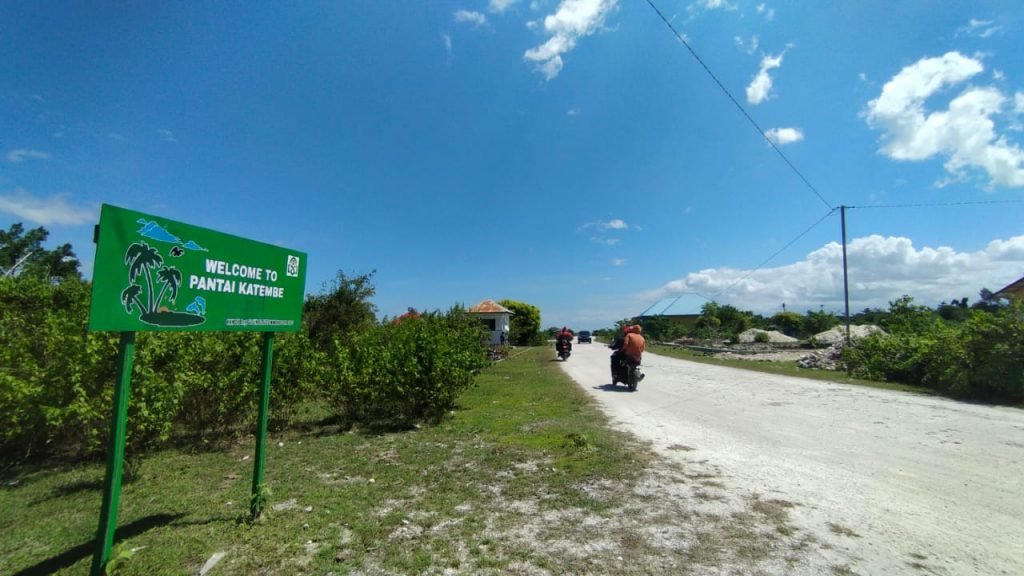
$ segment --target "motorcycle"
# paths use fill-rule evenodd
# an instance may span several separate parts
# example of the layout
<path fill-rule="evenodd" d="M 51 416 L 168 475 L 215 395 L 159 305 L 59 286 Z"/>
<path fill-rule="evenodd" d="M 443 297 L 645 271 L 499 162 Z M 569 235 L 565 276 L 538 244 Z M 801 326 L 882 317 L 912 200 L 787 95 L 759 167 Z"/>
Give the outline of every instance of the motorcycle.
<path fill-rule="evenodd" d="M 630 391 L 635 391 L 639 383 L 645 376 L 642 372 L 639 364 L 635 364 L 624 357 L 619 357 L 612 372 L 612 385 L 613 387 L 620 382 L 626 385 Z"/>
<path fill-rule="evenodd" d="M 558 358 L 563 361 L 567 360 L 569 358 L 571 351 L 571 342 L 567 340 L 560 340 L 556 342 L 556 349 Z"/>

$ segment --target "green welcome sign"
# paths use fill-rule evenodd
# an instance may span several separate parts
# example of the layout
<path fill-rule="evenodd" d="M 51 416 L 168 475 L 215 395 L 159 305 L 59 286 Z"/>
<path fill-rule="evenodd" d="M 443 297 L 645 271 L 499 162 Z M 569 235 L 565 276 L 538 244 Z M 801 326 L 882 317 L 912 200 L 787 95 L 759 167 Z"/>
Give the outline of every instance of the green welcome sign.
<path fill-rule="evenodd" d="M 121 331 L 197 330 L 208 331 L 299 331 L 304 295 L 307 256 L 303 253 L 105 204 L 99 222 L 89 326 L 93 331 Z"/>
<path fill-rule="evenodd" d="M 128 406 L 136 331 L 183 330 L 263 332 L 257 433 L 251 503 L 251 516 L 258 518 L 262 505 L 259 495 L 265 491 L 264 470 L 274 332 L 300 330 L 307 259 L 303 253 L 104 204 L 96 237 L 97 244 L 89 325 L 91 331 L 120 331 L 116 383 L 113 399 L 110 440 L 104 491 L 91 576 L 107 575 L 116 528 L 126 436 Z"/>

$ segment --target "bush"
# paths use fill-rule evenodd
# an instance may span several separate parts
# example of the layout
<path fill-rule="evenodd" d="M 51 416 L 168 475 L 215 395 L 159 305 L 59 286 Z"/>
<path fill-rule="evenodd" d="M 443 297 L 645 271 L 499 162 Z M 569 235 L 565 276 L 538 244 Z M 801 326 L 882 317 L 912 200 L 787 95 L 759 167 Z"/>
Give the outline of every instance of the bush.
<path fill-rule="evenodd" d="M 93 448 L 104 441 L 114 377 L 117 335 L 90 334 L 86 328 L 90 286 L 81 280 L 71 279 L 55 284 L 41 278 L 25 277 L 0 279 L 0 459 L 18 459 L 51 451 L 56 447 L 73 451 Z"/>
<path fill-rule="evenodd" d="M 1024 401 L 1024 304 L 1018 303 L 991 312 L 972 310 L 967 322 L 959 329 L 948 329 L 946 337 L 939 339 L 931 357 L 927 358 L 928 371 L 924 383 L 940 392 L 956 397 L 999 402 L 1019 403 Z"/>
<path fill-rule="evenodd" d="M 769 335 L 765 332 L 757 332 L 754 337 L 754 343 L 770 343 L 770 339 Z"/>
<path fill-rule="evenodd" d="M 843 358 L 853 375 L 867 379 L 920 385 L 924 374 L 923 360 L 933 343 L 925 337 L 873 334 L 858 341 L 855 346 L 844 348 Z"/>
<path fill-rule="evenodd" d="M 87 331 L 90 285 L 72 278 L 56 284 L 26 276 L 0 280 L 0 460 L 15 460 L 57 453 L 84 455 L 101 453 L 107 445 L 115 378 L 119 335 Z M 260 333 L 139 332 L 136 337 L 127 432 L 128 450 L 135 451 L 167 442 L 174 432 L 203 435 L 254 423 L 260 374 Z M 271 414 L 274 419 L 287 421 L 301 401 L 317 395 L 329 369 L 323 354 L 315 350 L 304 332 L 276 335 L 272 381 Z"/>
<path fill-rule="evenodd" d="M 904 331 L 888 336 L 875 334 L 859 340 L 854 346 L 845 349 L 843 357 L 854 374 L 861 377 L 924 386 L 946 395 L 959 398 L 995 402 L 1019 403 L 1024 401 L 1024 303 L 1017 303 L 991 311 L 972 310 L 967 322 L 952 324 L 934 320 L 926 324 L 922 322 L 920 310 L 910 310 L 915 326 L 913 333 L 904 325 Z"/>
<path fill-rule="evenodd" d="M 486 334 L 478 321 L 464 313 L 461 308 L 455 308 L 446 314 L 432 313 L 396 324 L 379 325 L 358 335 L 348 349 L 338 349 L 337 369 L 342 376 L 334 381 L 334 399 L 337 410 L 351 422 L 360 422 L 372 427 L 406 427 L 421 421 L 435 421 L 454 406 L 456 398 L 473 384 L 476 371 L 487 364 Z"/>

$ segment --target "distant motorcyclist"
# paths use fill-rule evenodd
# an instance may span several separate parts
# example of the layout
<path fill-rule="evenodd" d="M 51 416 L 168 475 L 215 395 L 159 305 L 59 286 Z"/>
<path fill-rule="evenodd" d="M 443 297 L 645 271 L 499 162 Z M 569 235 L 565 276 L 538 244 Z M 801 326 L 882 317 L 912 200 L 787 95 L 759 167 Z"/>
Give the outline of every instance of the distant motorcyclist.
<path fill-rule="evenodd" d="M 556 350 L 561 350 L 563 347 L 571 352 L 572 346 L 572 342 L 574 335 L 567 327 L 563 326 L 563 327 L 556 337 Z"/>

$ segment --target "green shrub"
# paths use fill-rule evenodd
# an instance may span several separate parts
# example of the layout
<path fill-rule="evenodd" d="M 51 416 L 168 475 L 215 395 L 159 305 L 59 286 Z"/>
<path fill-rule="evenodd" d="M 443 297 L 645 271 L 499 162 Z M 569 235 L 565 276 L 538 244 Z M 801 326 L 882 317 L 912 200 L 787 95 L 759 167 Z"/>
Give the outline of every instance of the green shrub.
<path fill-rule="evenodd" d="M 770 339 L 769 335 L 765 332 L 757 332 L 754 337 L 754 343 L 769 343 Z"/>
<path fill-rule="evenodd" d="M 89 285 L 82 281 L 71 278 L 55 284 L 41 278 L 25 277 L 0 279 L 0 459 L 18 459 L 52 451 L 55 447 L 74 452 L 99 445 L 106 438 L 98 426 L 106 422 L 116 357 L 116 336 L 88 333 L 87 328 Z"/>
<path fill-rule="evenodd" d="M 72 278 L 56 284 L 25 276 L 0 280 L 0 460 L 16 460 L 56 453 L 86 455 L 102 452 L 108 443 L 119 334 L 89 332 L 87 328 L 90 285 Z M 139 332 L 136 337 L 127 432 L 128 449 L 133 452 L 164 443 L 176 433 L 207 435 L 254 424 L 260 374 L 260 333 Z M 274 420 L 287 422 L 300 402 L 318 395 L 330 369 L 324 354 L 314 349 L 304 331 L 276 335 L 272 378 L 271 415 Z"/>
<path fill-rule="evenodd" d="M 928 361 L 928 372 L 925 379 L 925 384 L 945 394 L 957 397 L 989 401 L 1016 403 L 1024 401 L 1024 304 L 1018 303 L 992 311 L 972 310 L 968 320 L 957 329 L 947 329 L 945 337 L 940 339 Z"/>
<path fill-rule="evenodd" d="M 843 358 L 852 373 L 859 377 L 876 380 L 914 384 L 921 384 L 924 373 L 923 358 L 929 352 L 932 342 L 926 337 L 873 334 L 858 341 L 856 345 L 844 349 Z"/>
<path fill-rule="evenodd" d="M 844 350 L 844 359 L 854 374 L 865 378 L 898 382 L 928 387 L 942 394 L 958 398 L 996 402 L 1021 403 L 1024 399 L 1024 302 L 991 310 L 972 310 L 966 322 L 950 323 L 934 320 L 924 323 L 921 310 L 907 308 L 905 301 L 900 303 L 905 320 L 908 315 L 913 322 L 905 322 L 897 334 L 886 336 L 876 334 L 860 340 L 855 345 Z"/>
<path fill-rule="evenodd" d="M 351 421 L 364 423 L 370 426 L 405 427 L 420 421 L 436 420 L 453 406 L 458 395 L 473 384 L 476 371 L 486 365 L 486 336 L 478 322 L 457 308 L 445 314 L 434 313 L 395 324 L 380 325 L 359 334 L 348 349 L 340 350 L 336 361 L 341 377 L 335 379 L 334 398 L 337 409 Z"/>

